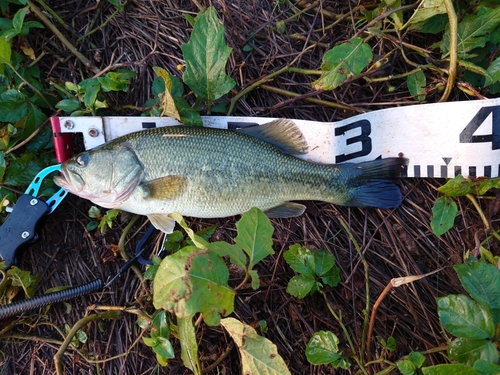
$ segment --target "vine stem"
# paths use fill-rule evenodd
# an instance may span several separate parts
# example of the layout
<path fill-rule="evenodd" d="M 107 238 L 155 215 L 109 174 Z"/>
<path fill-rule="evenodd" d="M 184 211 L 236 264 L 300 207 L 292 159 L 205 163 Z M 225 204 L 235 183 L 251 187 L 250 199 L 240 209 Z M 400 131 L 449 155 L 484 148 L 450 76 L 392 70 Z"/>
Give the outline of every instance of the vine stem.
<path fill-rule="evenodd" d="M 129 261 L 130 257 L 126 251 L 125 249 L 125 245 L 126 237 L 137 220 L 139 219 L 140 215 L 134 215 L 134 216 L 127 225 L 124 229 L 119 241 L 118 246 L 120 250 L 120 253 L 122 257 L 125 261 Z M 134 264 L 131 267 L 134 272 L 135 272 L 141 283 L 143 282 L 143 276 L 139 268 Z"/>
<path fill-rule="evenodd" d="M 121 312 L 113 311 L 106 311 L 106 312 L 90 315 L 83 318 L 76 322 L 71 329 L 57 352 L 54 356 L 54 362 L 56 370 L 57 375 L 64 375 L 64 370 L 62 360 L 64 354 L 71 342 L 76 333 L 85 326 L 90 323 L 97 320 L 104 319 L 117 319 L 121 316 Z"/>
<path fill-rule="evenodd" d="M 450 56 L 450 62 L 448 72 L 448 79 L 446 85 L 445 90 L 439 102 L 445 102 L 448 98 L 454 85 L 455 78 L 456 78 L 458 59 L 458 46 L 457 41 L 458 37 L 457 26 L 457 17 L 451 0 L 443 0 L 445 5 L 449 21 L 450 30 L 449 32 L 450 44 L 449 48 Z"/>

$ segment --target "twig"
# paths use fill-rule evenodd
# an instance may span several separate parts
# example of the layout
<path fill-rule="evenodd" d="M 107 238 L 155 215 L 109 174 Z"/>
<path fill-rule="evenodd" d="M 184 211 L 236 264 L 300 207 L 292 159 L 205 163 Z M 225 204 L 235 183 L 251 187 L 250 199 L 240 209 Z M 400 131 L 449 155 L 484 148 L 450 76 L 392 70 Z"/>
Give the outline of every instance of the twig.
<path fill-rule="evenodd" d="M 68 49 L 72 54 L 76 57 L 91 71 L 95 74 L 99 73 L 100 69 L 98 68 L 88 59 L 73 46 L 70 41 L 65 38 L 64 36 L 50 20 L 46 16 L 33 2 L 32 0 L 27 0 L 27 4 L 28 4 L 30 8 L 36 15 L 45 25 Z"/>
<path fill-rule="evenodd" d="M 29 136 L 24 140 L 11 148 L 9 150 L 5 151 L 5 155 L 6 155 L 22 147 L 29 142 L 40 133 L 41 130 L 50 122 L 50 118 L 48 118 Z M 53 115 L 54 116 L 58 116 L 61 112 L 61 110 L 57 110 Z"/>
<path fill-rule="evenodd" d="M 448 79 L 446 85 L 445 90 L 439 102 L 445 102 L 448 98 L 450 94 L 453 87 L 456 76 L 457 70 L 457 65 L 458 59 L 457 55 L 458 51 L 457 40 L 458 36 L 457 27 L 457 17 L 451 0 L 443 0 L 446 8 L 449 21 L 450 31 L 449 30 L 450 47 L 449 45 L 450 60 L 448 72 Z"/>

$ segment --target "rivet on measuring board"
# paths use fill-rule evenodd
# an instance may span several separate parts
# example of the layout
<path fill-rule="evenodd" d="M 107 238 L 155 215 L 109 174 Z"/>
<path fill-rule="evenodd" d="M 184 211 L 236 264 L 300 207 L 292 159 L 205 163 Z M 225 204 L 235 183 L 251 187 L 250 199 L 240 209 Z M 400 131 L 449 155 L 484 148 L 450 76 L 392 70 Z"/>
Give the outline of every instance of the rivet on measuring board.
<path fill-rule="evenodd" d="M 70 130 L 74 128 L 74 124 L 73 121 L 69 120 L 66 120 L 64 123 L 64 127 Z"/>
<path fill-rule="evenodd" d="M 28 238 L 30 234 L 28 231 L 24 231 L 23 233 L 22 231 L 21 237 L 24 239 Z"/>
<path fill-rule="evenodd" d="M 38 200 L 35 198 L 30 201 L 30 205 L 34 206 L 35 205 L 38 203 Z"/>
<path fill-rule="evenodd" d="M 97 137 L 99 135 L 99 131 L 97 129 L 93 128 L 89 129 L 89 133 L 88 131 L 89 136 L 93 137 Z"/>

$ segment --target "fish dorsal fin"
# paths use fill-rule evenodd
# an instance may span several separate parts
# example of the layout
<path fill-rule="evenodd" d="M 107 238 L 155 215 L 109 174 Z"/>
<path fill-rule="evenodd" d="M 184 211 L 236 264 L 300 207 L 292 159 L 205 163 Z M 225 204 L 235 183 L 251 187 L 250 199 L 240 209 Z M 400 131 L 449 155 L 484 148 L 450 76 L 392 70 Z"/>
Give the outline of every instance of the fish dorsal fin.
<path fill-rule="evenodd" d="M 270 218 L 287 218 L 299 216 L 303 214 L 306 208 L 307 207 L 303 205 L 298 203 L 290 202 L 285 202 L 285 203 L 267 210 L 264 213 Z"/>
<path fill-rule="evenodd" d="M 149 217 L 148 218 L 155 227 L 165 233 L 168 234 L 172 233 L 174 229 L 175 224 L 175 220 L 166 214 L 151 214 L 147 216 Z"/>
<path fill-rule="evenodd" d="M 292 120 L 284 119 L 278 119 L 263 125 L 237 129 L 237 131 L 254 137 L 274 145 L 283 151 L 290 154 L 304 154 L 308 152 L 308 145 L 301 131 L 298 127 Z"/>
<path fill-rule="evenodd" d="M 185 191 L 187 181 L 185 177 L 179 176 L 167 176 L 160 178 L 156 179 L 143 183 L 142 186 L 144 194 L 144 198 L 150 199 L 169 200 L 174 199 Z"/>

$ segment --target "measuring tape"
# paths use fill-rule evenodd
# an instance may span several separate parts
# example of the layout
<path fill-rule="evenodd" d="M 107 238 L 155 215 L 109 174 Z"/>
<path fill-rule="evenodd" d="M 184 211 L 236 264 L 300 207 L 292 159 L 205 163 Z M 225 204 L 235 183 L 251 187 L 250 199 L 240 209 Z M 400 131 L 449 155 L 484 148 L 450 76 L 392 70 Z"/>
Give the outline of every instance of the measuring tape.
<path fill-rule="evenodd" d="M 457 175 L 495 177 L 500 176 L 500 99 L 481 100 L 417 105 L 380 110 L 355 116 L 345 120 L 336 122 L 321 122 L 301 120 L 293 120 L 303 133 L 309 145 L 309 152 L 299 157 L 312 162 L 331 164 L 347 162 L 358 162 L 382 158 L 403 156 L 410 159 L 405 175 L 409 177 L 427 177 L 450 178 Z M 63 162 L 70 157 L 72 150 L 71 133 L 83 133 L 85 149 L 90 149 L 123 135 L 148 128 L 179 125 L 177 120 L 167 117 L 53 117 L 51 121 L 54 135 L 54 141 L 58 162 Z M 232 129 L 264 124 L 277 119 L 275 118 L 213 116 L 202 117 L 204 126 L 213 128 Z"/>

